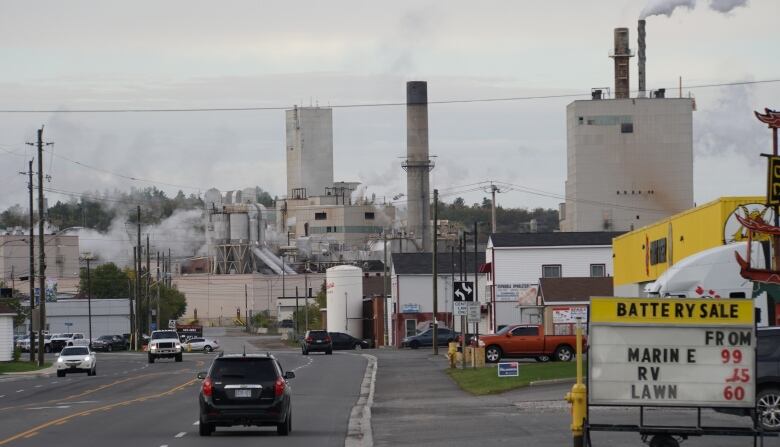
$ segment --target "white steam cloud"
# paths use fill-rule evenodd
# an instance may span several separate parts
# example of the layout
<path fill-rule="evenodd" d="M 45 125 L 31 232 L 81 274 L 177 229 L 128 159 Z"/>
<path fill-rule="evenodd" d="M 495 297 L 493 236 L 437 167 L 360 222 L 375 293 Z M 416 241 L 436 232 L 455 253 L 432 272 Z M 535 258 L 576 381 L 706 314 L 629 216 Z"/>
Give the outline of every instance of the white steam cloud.
<path fill-rule="evenodd" d="M 697 0 L 650 0 L 643 9 L 640 14 L 640 19 L 644 19 L 651 16 L 660 15 L 671 16 L 677 8 L 683 7 L 690 10 L 695 8 Z M 709 9 L 723 13 L 727 13 L 738 7 L 746 6 L 749 0 L 709 0 Z"/>

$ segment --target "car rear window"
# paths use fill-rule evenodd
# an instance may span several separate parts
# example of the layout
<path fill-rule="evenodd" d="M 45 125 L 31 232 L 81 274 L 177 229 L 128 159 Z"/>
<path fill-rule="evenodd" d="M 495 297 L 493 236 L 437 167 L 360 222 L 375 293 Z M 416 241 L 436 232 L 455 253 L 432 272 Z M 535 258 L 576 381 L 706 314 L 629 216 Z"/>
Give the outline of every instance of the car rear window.
<path fill-rule="evenodd" d="M 308 336 L 314 339 L 324 339 L 328 337 L 328 333 L 325 331 L 310 331 Z"/>
<path fill-rule="evenodd" d="M 240 357 L 236 358 L 222 358 L 215 360 L 209 375 L 215 380 L 230 379 L 235 380 L 239 380 L 245 383 L 275 381 L 277 377 L 276 369 L 272 359 L 264 358 Z"/>

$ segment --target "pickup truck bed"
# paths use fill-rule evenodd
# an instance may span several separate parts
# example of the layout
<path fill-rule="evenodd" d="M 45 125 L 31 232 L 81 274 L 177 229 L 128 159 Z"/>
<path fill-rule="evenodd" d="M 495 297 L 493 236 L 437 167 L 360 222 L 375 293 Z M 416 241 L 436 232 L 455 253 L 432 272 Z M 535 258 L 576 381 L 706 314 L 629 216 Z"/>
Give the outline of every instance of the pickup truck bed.
<path fill-rule="evenodd" d="M 571 361 L 575 356 L 576 337 L 572 335 L 545 335 L 543 325 L 511 325 L 496 334 L 484 335 L 480 336 L 480 345 L 485 347 L 486 361 L 490 363 L 498 362 L 502 357 L 529 358 L 535 358 L 540 361 L 556 360 L 561 361 Z"/>

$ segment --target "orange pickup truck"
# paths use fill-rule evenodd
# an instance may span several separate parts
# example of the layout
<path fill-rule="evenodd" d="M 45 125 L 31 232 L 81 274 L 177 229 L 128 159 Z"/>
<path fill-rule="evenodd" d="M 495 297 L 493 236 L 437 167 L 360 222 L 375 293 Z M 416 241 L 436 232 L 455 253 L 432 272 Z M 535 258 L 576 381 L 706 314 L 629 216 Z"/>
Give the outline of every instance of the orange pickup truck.
<path fill-rule="evenodd" d="M 497 334 L 480 335 L 479 345 L 485 347 L 486 362 L 491 363 L 496 363 L 503 357 L 530 357 L 542 362 L 553 360 L 564 361 L 570 361 L 575 357 L 576 335 L 545 335 L 543 326 L 537 325 L 511 325 L 501 329 Z M 583 350 L 586 341 L 583 337 Z"/>

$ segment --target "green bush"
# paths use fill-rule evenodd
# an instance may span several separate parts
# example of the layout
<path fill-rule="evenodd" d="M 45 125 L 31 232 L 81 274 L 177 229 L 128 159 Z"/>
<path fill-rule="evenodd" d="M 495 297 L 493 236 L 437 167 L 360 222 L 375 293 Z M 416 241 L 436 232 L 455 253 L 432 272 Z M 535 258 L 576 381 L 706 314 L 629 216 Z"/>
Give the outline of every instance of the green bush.
<path fill-rule="evenodd" d="M 22 352 L 20 346 L 19 348 L 18 346 L 14 348 L 13 355 L 13 360 L 14 362 L 18 362 L 20 360 Z"/>

